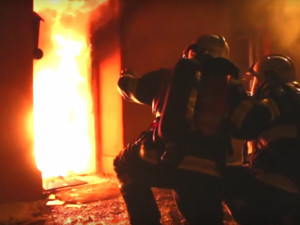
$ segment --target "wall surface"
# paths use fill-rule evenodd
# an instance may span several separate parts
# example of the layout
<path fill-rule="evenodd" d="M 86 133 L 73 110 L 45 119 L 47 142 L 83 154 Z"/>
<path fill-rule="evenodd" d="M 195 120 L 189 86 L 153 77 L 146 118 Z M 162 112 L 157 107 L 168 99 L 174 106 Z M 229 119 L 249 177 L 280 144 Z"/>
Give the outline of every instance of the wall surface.
<path fill-rule="evenodd" d="M 122 100 L 117 89 L 117 82 L 119 77 L 121 60 L 120 53 L 120 33 L 117 1 L 113 0 L 110 0 L 105 3 L 100 5 L 95 12 L 96 15 L 93 19 L 91 25 L 91 42 L 93 47 L 92 56 L 92 80 L 94 101 L 96 136 L 96 158 L 97 172 L 113 174 L 113 160 L 115 156 L 123 147 L 122 105 Z"/>
<path fill-rule="evenodd" d="M 1 108 L 0 113 L 0 178 L 1 182 L 0 189 L 0 203 L 7 202 L 25 200 L 32 200 L 41 197 L 42 191 L 42 184 L 41 175 L 36 167 L 33 152 L 33 77 L 32 73 L 33 65 L 33 60 L 34 40 L 32 0 L 26 0 L 22 1 L 1 1 L 0 4 L 0 70 L 0 104 Z"/>

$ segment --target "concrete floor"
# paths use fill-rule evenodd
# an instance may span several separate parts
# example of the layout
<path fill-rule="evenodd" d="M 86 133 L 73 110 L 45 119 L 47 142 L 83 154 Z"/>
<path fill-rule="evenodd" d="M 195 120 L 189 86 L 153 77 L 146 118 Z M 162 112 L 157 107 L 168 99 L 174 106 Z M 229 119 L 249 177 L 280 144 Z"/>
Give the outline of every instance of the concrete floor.
<path fill-rule="evenodd" d="M 119 192 L 117 180 L 113 177 L 109 176 L 81 176 L 76 178 L 64 179 L 58 179 L 50 181 L 45 185 L 48 191 L 45 191 L 45 198 L 34 202 L 20 202 L 0 205 L 0 225 L 91 225 L 129 225 L 128 217 L 124 202 Z M 185 225 L 185 220 L 178 211 L 175 203 L 172 198 L 170 190 L 153 188 L 153 191 L 156 197 L 162 216 L 161 223 L 164 225 Z M 225 221 L 226 225 L 236 225 L 227 214 Z"/>

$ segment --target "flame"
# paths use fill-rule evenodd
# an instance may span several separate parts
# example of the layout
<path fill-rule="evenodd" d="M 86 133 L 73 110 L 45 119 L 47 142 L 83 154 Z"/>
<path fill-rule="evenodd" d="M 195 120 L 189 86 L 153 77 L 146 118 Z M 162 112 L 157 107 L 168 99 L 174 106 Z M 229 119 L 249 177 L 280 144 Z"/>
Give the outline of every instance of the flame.
<path fill-rule="evenodd" d="M 40 42 L 39 47 L 44 51 L 44 57 L 34 63 L 34 149 L 37 167 L 41 170 L 43 178 L 55 176 L 65 176 L 76 173 L 89 173 L 95 171 L 95 136 L 94 119 L 90 79 L 91 74 L 90 69 L 91 62 L 90 57 L 90 48 L 88 26 L 90 11 L 95 7 L 95 3 L 91 8 L 81 6 L 87 1 L 46 1 L 34 0 L 34 10 L 45 20 L 40 25 Z"/>

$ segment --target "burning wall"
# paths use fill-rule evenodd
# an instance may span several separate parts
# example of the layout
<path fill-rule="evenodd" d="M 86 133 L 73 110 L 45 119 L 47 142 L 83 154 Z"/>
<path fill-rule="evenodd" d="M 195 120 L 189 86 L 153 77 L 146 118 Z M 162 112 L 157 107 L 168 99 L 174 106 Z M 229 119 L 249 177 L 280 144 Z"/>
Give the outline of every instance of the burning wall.
<path fill-rule="evenodd" d="M 90 15 L 96 6 L 94 5 L 89 6 L 82 4 L 84 2 L 75 2 L 71 4 L 67 1 L 35 1 L 34 4 L 35 11 L 45 20 L 41 25 L 39 42 L 45 56 L 40 60 L 35 62 L 34 73 L 34 94 L 35 138 L 35 154 L 38 168 L 42 171 L 43 177 L 56 176 L 65 176 L 71 173 L 86 172 L 90 172 L 94 170 L 95 164 L 92 160 L 95 154 L 94 123 L 93 107 L 90 86 L 90 66 L 89 23 Z"/>
<path fill-rule="evenodd" d="M 112 46 L 107 56 L 100 58 L 96 55 L 105 52 L 106 45 L 96 46 L 97 35 L 102 32 L 107 32 L 103 28 L 111 20 L 111 15 L 107 14 L 107 9 L 112 9 L 111 1 L 40 1 L 36 0 L 34 5 L 36 10 L 45 21 L 41 26 L 40 46 L 44 52 L 43 59 L 35 63 L 34 89 L 35 131 L 35 153 L 38 167 L 42 170 L 43 177 L 56 176 L 64 176 L 76 173 L 90 173 L 96 171 L 97 163 L 101 165 L 101 172 L 111 170 L 102 164 L 112 165 L 112 159 L 108 164 L 103 158 L 107 157 L 112 158 L 114 149 L 121 149 L 122 129 L 119 125 L 121 121 L 121 105 L 120 98 L 115 87 L 119 71 L 119 45 Z M 110 34 L 114 37 L 118 37 L 118 33 Z M 93 54 L 94 58 L 92 60 L 92 51 L 97 52 Z"/>

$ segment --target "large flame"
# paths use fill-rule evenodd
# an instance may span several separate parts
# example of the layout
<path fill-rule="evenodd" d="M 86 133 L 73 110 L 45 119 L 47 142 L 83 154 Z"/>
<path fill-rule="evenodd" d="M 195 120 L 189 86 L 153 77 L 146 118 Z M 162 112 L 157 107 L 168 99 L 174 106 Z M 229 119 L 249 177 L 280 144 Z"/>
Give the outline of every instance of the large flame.
<path fill-rule="evenodd" d="M 39 46 L 44 52 L 44 57 L 34 63 L 34 110 L 35 154 L 37 167 L 41 170 L 43 178 L 55 176 L 64 176 L 76 173 L 89 173 L 95 171 L 95 145 L 93 105 L 92 102 L 90 78 L 90 50 L 88 26 L 90 12 L 95 6 L 88 8 L 82 5 L 85 1 L 46 1 L 35 0 L 34 5 L 34 10 L 45 20 L 40 25 L 40 41 Z"/>

